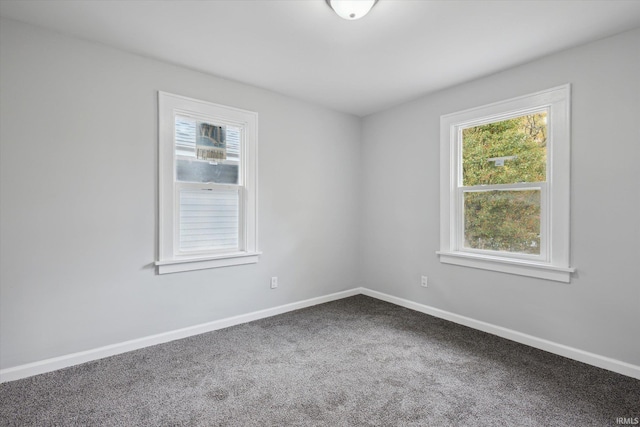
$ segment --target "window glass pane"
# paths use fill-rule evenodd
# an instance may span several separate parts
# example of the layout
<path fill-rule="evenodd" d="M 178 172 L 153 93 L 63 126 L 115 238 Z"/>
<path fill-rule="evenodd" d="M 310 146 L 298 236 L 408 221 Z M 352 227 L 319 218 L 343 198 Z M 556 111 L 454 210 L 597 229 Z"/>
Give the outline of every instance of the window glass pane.
<path fill-rule="evenodd" d="M 194 189 L 180 189 L 180 236 L 179 247 L 181 251 L 212 250 L 238 248 L 239 236 L 239 193 L 238 189 L 230 190 L 216 189 L 212 190 Z"/>
<path fill-rule="evenodd" d="M 526 115 L 506 120 L 468 128 L 462 130 L 462 146 L 463 186 L 502 184 L 509 184 L 523 182 L 546 182 L 547 132 L 547 112 L 543 111 L 538 113 Z"/>
<path fill-rule="evenodd" d="M 239 184 L 240 136 L 240 128 L 229 126 L 222 126 L 186 117 L 176 116 L 175 123 L 176 176 L 178 181 L 187 182 L 233 184 Z"/>
<path fill-rule="evenodd" d="M 540 209 L 541 190 L 515 190 L 464 192 L 464 247 L 468 248 L 540 255 Z"/>

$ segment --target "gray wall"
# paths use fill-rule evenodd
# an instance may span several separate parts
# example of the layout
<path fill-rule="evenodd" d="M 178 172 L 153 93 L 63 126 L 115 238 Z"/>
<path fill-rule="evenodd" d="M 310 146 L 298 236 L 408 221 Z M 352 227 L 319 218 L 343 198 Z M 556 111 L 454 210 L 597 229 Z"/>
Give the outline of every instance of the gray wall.
<path fill-rule="evenodd" d="M 1 258 L 0 283 L 0 367 L 6 368 L 289 303 L 352 288 L 356 281 L 358 192 L 360 120 L 274 93 L 63 36 L 3 19 L 0 26 L 0 174 Z M 264 253 L 258 264 L 157 276 L 153 271 L 157 242 L 157 94 L 160 90 L 259 112 L 259 247 Z M 269 290 L 269 277 L 279 276 L 279 289 Z"/>
<path fill-rule="evenodd" d="M 372 289 L 576 348 L 640 366 L 640 324 L 638 318 L 640 303 L 640 178 L 640 29 L 539 59 L 534 62 L 443 91 L 368 117 L 363 121 L 362 206 L 360 276 L 361 284 Z M 579 270 L 568 284 L 442 264 L 435 253 L 439 246 L 439 119 L 441 115 L 565 84 L 572 83 L 572 125 L 571 264 Z M 429 289 L 420 288 L 420 274 L 429 275 Z"/>

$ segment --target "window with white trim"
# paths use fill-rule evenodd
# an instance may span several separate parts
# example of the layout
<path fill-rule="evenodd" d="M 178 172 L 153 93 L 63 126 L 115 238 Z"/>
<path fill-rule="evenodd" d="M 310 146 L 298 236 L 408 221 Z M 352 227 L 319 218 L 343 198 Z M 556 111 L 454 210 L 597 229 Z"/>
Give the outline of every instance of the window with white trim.
<path fill-rule="evenodd" d="M 251 263 L 258 262 L 257 234 L 257 113 L 162 92 L 159 93 L 159 258 L 156 263 L 159 274 Z"/>
<path fill-rule="evenodd" d="M 566 85 L 533 94 L 447 115 L 441 117 L 441 247 L 438 253 L 441 262 L 565 282 L 569 282 L 571 273 L 576 270 L 569 266 L 570 148 L 570 86 Z"/>

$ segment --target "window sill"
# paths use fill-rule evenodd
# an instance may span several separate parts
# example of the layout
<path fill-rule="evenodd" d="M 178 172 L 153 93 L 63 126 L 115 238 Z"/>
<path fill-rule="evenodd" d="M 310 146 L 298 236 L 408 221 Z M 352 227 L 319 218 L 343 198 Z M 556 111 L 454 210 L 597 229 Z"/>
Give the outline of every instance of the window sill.
<path fill-rule="evenodd" d="M 224 267 L 238 265 L 257 263 L 261 252 L 239 252 L 235 253 L 229 253 L 217 256 L 202 257 L 196 258 L 187 258 L 157 261 L 154 263 L 158 268 L 158 274 L 163 274 L 204 269 Z"/>
<path fill-rule="evenodd" d="M 534 262 L 481 255 L 456 252 L 437 251 L 441 263 L 451 264 L 512 274 L 532 277 L 562 282 L 569 283 L 571 279 L 571 273 L 575 272 L 576 268 L 553 266 Z"/>

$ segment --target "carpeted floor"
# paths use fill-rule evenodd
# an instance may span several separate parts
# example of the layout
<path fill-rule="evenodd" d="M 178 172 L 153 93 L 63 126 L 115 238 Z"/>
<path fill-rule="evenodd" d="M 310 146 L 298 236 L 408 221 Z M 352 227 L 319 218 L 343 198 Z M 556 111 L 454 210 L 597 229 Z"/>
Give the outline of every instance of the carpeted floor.
<path fill-rule="evenodd" d="M 138 426 L 461 426 L 615 426 L 617 417 L 640 418 L 640 381 L 580 363 L 361 295 L 97 361 L 0 385 L 0 424 L 4 426 Z"/>

